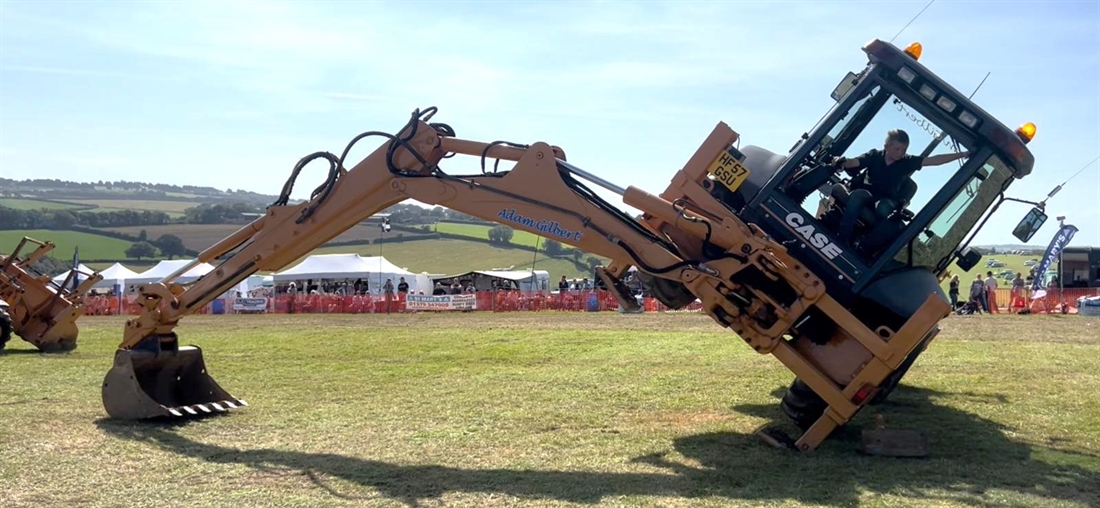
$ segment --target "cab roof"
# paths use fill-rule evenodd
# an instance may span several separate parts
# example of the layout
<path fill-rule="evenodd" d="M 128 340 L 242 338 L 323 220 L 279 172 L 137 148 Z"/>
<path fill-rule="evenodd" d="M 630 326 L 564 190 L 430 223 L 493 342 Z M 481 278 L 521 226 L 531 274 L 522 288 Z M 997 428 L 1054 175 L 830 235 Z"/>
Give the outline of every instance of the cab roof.
<path fill-rule="evenodd" d="M 1016 178 L 1022 178 L 1031 173 L 1034 163 L 1034 156 L 1016 132 L 978 106 L 965 95 L 943 80 L 916 59 L 890 43 L 875 38 L 862 47 L 872 63 L 883 64 L 892 69 L 896 70 L 904 66 L 912 70 L 925 82 L 930 84 L 957 104 L 981 120 L 976 130 L 978 135 L 991 144 L 1014 170 Z"/>

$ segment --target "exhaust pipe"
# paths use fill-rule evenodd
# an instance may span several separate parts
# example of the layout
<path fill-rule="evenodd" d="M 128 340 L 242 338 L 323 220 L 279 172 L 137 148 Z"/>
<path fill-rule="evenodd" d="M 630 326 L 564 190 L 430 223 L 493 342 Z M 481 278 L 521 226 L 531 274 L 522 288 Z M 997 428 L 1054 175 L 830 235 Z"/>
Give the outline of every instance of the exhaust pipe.
<path fill-rule="evenodd" d="M 143 349 L 117 350 L 113 366 L 105 376 L 102 387 L 103 405 L 111 418 L 131 420 L 170 417 L 199 416 L 227 411 L 247 406 L 245 401 L 235 398 L 219 386 L 207 371 L 200 348 L 196 346 L 186 346 L 168 350 L 151 351 Z"/>

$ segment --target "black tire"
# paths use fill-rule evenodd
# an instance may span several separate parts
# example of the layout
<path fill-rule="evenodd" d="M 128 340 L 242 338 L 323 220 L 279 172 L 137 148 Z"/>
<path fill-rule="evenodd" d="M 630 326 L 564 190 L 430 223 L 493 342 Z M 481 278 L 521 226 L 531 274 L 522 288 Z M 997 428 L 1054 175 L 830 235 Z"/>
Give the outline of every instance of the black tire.
<path fill-rule="evenodd" d="M 10 316 L 6 311 L 0 310 L 0 350 L 3 350 L 6 344 L 10 339 L 12 335 L 13 327 L 12 321 Z"/>
<path fill-rule="evenodd" d="M 828 404 L 800 379 L 796 377 L 782 398 L 780 405 L 781 410 L 792 420 L 794 424 L 804 431 L 814 424 L 823 414 Z"/>
<path fill-rule="evenodd" d="M 870 405 L 877 405 L 886 401 L 891 393 L 894 391 L 915 361 L 926 348 L 931 338 L 928 338 L 912 351 L 902 364 L 884 380 L 875 396 L 867 403 Z"/>
<path fill-rule="evenodd" d="M 804 431 L 814 424 L 823 414 L 828 405 L 821 397 L 799 378 L 795 378 L 782 398 L 780 405 L 781 410 L 791 419 L 794 424 Z M 880 386 L 879 392 L 866 404 L 875 405 L 885 402 L 920 355 L 926 349 L 931 337 L 920 344 L 893 373 L 888 376 Z"/>

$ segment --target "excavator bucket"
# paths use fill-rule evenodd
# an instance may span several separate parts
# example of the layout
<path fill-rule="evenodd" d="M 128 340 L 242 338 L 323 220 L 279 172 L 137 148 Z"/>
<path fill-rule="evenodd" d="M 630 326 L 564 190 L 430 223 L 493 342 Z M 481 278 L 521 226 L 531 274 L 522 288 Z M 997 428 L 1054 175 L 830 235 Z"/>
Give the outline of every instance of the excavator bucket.
<path fill-rule="evenodd" d="M 198 416 L 223 412 L 248 405 L 244 401 L 234 397 L 221 388 L 207 371 L 200 348 L 196 346 L 184 346 L 172 351 L 125 350 L 121 349 L 116 352 L 114 364 L 105 377 L 102 388 L 102 396 L 105 408 L 111 417 L 122 419 L 146 419 L 160 417 Z"/>

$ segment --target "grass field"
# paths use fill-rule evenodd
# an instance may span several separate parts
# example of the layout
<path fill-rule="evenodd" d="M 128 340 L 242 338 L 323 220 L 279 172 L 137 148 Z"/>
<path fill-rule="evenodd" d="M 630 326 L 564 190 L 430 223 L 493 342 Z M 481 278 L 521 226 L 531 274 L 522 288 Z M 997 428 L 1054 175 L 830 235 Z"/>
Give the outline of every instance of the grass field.
<path fill-rule="evenodd" d="M 1014 274 L 1018 272 L 1026 279 L 1031 268 L 1023 264 L 1030 259 L 1040 260 L 1041 255 L 1018 255 L 991 254 L 983 256 L 979 264 L 967 272 L 963 272 L 958 266 L 952 265 L 950 269 L 960 277 L 960 291 L 961 295 L 967 295 L 970 282 L 979 274 L 984 281 L 987 271 L 992 271 L 1001 288 L 1011 287 L 1011 278 L 1007 279 L 999 277 L 999 273 L 1005 270 L 1011 270 Z M 994 259 L 1001 262 L 1006 266 L 996 268 L 986 267 L 986 261 Z M 945 279 L 941 285 L 946 293 L 949 285 L 949 279 Z M 1058 266 L 1056 262 L 1048 269 L 1048 273 L 1057 270 Z"/>
<path fill-rule="evenodd" d="M 124 240 L 88 233 L 72 231 L 32 230 L 0 230 L 0 252 L 10 254 L 25 236 L 44 242 L 48 241 L 53 243 L 56 247 L 49 255 L 55 258 L 65 260 L 71 260 L 75 247 L 79 246 L 81 259 L 126 259 L 125 251 L 130 247 L 131 243 Z M 29 253 L 36 246 L 28 244 L 24 249 L 23 254 Z"/>
<path fill-rule="evenodd" d="M 0 389 L 0 498 L 5 506 L 538 506 L 1001 506 L 1096 506 L 1100 496 L 1100 376 L 1094 367 L 1100 348 L 1097 322 L 1078 316 L 953 316 L 887 404 L 868 408 L 812 455 L 771 449 L 751 433 L 759 424 L 783 421 L 776 398 L 792 377 L 775 359 L 757 354 L 702 314 L 468 314 L 438 315 L 192 316 L 178 326 L 182 342 L 202 345 L 207 366 L 219 384 L 251 405 L 227 416 L 181 422 L 121 422 L 105 419 L 99 388 L 123 329 L 123 317 L 84 317 L 78 350 L 64 356 L 41 356 L 17 338 L 0 358 L 6 377 Z M 860 433 L 880 411 L 890 427 L 916 429 L 928 436 L 930 458 L 892 459 L 859 455 Z"/>
<path fill-rule="evenodd" d="M 442 233 L 466 236 L 485 240 L 489 239 L 488 232 L 493 226 L 489 226 L 474 224 L 447 222 L 440 222 L 435 225 L 435 230 Z M 511 243 L 516 245 L 528 247 L 536 247 L 536 240 L 541 251 L 543 242 L 539 236 L 517 229 L 513 229 L 514 234 Z"/>
<path fill-rule="evenodd" d="M 398 243 L 382 244 L 382 254 L 393 263 L 417 273 L 424 271 L 431 273 L 454 274 L 470 271 L 514 266 L 518 269 L 530 268 L 533 259 L 536 269 L 548 271 L 554 280 L 565 274 L 569 278 L 591 276 L 587 269 L 580 269 L 570 261 L 546 257 L 541 251 L 536 259 L 530 250 L 501 248 L 479 242 L 446 239 L 442 240 L 418 240 Z M 74 246 L 79 245 L 82 259 L 126 259 L 125 251 L 131 244 L 127 241 L 82 232 L 35 230 L 0 231 L 0 252 L 9 253 L 25 235 L 41 241 L 51 241 L 57 246 L 51 254 L 57 259 L 70 260 Z M 202 250 L 239 229 L 240 225 L 170 225 L 112 229 L 136 235 L 144 228 L 150 241 L 165 233 L 178 234 L 189 249 Z M 358 253 L 365 256 L 378 256 L 380 245 L 353 245 L 347 246 L 324 247 L 315 250 L 313 254 L 336 253 Z M 353 228 L 333 241 L 350 240 L 377 234 L 375 227 L 363 225 Z M 155 261 L 145 260 L 123 262 L 125 266 L 139 272 L 153 265 Z M 86 263 L 91 269 L 104 269 L 113 263 Z"/>
<path fill-rule="evenodd" d="M 18 210 L 33 210 L 46 209 L 50 210 L 79 209 L 85 206 L 77 203 L 70 204 L 27 198 L 0 198 L 0 206 L 6 207 Z"/>
<path fill-rule="evenodd" d="M 198 206 L 199 202 L 191 201 L 147 200 L 127 200 L 123 199 L 115 200 L 99 200 L 95 199 L 87 200 L 79 200 L 75 199 L 71 202 L 96 206 L 100 211 L 115 210 L 144 210 L 168 212 L 173 212 L 181 214 L 187 209 Z"/>
<path fill-rule="evenodd" d="M 200 251 L 216 243 L 241 228 L 243 224 L 169 224 L 171 225 L 140 226 L 109 228 L 104 229 L 136 236 L 144 229 L 149 239 L 155 239 L 164 234 L 171 234 L 179 237 L 187 248 Z M 332 240 L 334 242 L 361 241 L 377 239 L 381 234 L 377 226 L 369 225 L 357 225 Z M 416 233 L 400 231 L 405 237 L 420 236 Z M 395 233 L 391 233 L 387 236 L 393 237 Z"/>
<path fill-rule="evenodd" d="M 529 269 L 534 261 L 536 270 L 547 270 L 554 282 L 563 274 L 570 278 L 592 276 L 587 269 L 580 270 L 570 261 L 547 257 L 540 251 L 537 256 L 529 249 L 507 249 L 477 242 L 447 239 L 436 240 L 420 240 L 397 243 L 381 244 L 381 254 L 390 261 L 415 273 L 421 272 L 455 274 L 473 270 L 483 270 L 513 266 L 517 269 Z M 378 256 L 379 245 L 360 246 L 347 246 L 325 247 L 316 250 L 314 254 L 335 253 L 358 253 L 365 256 Z"/>

